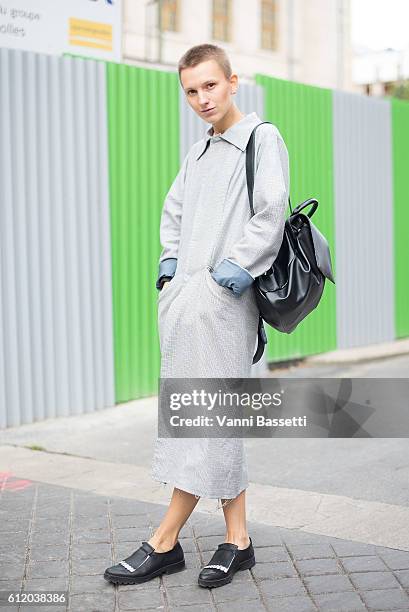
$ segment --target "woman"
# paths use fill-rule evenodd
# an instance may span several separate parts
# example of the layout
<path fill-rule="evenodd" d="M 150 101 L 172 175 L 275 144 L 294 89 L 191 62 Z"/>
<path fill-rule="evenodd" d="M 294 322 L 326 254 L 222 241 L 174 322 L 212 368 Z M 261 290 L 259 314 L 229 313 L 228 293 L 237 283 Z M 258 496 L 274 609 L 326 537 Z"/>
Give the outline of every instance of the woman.
<path fill-rule="evenodd" d="M 163 248 L 159 261 L 158 290 L 158 318 L 161 355 L 161 378 L 249 378 L 256 341 L 259 314 L 253 291 L 249 290 L 255 278 L 269 269 L 281 245 L 289 190 L 289 166 L 287 149 L 277 127 L 266 123 L 256 130 L 254 201 L 255 215 L 251 218 L 246 184 L 245 161 L 246 148 L 252 129 L 262 121 L 255 112 L 244 116 L 231 99 L 237 90 L 238 80 L 223 49 L 214 45 L 204 44 L 189 49 L 179 61 L 179 78 L 189 104 L 196 113 L 211 125 L 203 138 L 191 147 L 165 199 L 161 220 L 160 237 Z M 183 552 L 177 536 L 202 496 L 222 500 L 226 527 L 225 538 L 198 577 L 199 586 L 216 587 L 230 582 L 236 570 L 251 568 L 255 563 L 254 549 L 246 527 L 245 494 L 248 483 L 247 466 L 242 438 L 156 438 L 152 475 L 154 479 L 174 486 L 170 504 L 164 518 L 152 537 L 130 556 L 105 572 L 105 578 L 116 583 L 140 583 L 166 572 L 179 571 L 185 567 Z"/>

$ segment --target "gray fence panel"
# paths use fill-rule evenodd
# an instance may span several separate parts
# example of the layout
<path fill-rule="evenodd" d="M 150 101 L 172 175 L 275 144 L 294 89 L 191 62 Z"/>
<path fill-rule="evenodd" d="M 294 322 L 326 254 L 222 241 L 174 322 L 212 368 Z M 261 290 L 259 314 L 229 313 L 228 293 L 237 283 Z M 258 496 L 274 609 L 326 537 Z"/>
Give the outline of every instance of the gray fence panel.
<path fill-rule="evenodd" d="M 390 102 L 338 91 L 333 91 L 334 164 L 336 247 L 337 317 L 337 340 L 339 349 L 394 340 L 394 287 L 393 232 L 392 151 L 391 116 Z"/>
<path fill-rule="evenodd" d="M 0 183 L 3 187 L 0 209 L 1 294 L 0 299 L 0 428 L 53 417 L 94 411 L 115 404 L 114 382 L 111 273 L 105 63 L 77 58 L 63 58 L 14 50 L 0 49 L 0 121 L 2 137 L 0 141 Z"/>

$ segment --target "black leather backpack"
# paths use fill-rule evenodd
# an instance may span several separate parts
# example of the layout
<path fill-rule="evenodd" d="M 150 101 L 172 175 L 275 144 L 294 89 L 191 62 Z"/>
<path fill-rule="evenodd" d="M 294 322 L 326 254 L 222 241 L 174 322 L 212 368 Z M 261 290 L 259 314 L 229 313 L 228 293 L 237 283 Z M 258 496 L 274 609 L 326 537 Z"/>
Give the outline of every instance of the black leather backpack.
<path fill-rule="evenodd" d="M 328 242 L 310 220 L 318 206 L 318 201 L 313 198 L 303 201 L 293 211 L 289 197 L 290 216 L 286 219 L 282 243 L 276 258 L 269 270 L 256 278 L 253 287 L 260 314 L 258 328 L 258 345 L 253 360 L 253 364 L 258 362 L 262 356 L 267 342 L 263 321 L 282 333 L 291 333 L 298 325 L 318 304 L 322 296 L 326 278 L 335 283 L 332 271 L 331 259 Z M 254 178 L 255 130 L 266 121 L 259 124 L 253 129 L 246 150 L 246 174 L 251 216 L 254 216 L 253 199 Z M 308 213 L 303 212 L 308 206 L 312 206 Z"/>

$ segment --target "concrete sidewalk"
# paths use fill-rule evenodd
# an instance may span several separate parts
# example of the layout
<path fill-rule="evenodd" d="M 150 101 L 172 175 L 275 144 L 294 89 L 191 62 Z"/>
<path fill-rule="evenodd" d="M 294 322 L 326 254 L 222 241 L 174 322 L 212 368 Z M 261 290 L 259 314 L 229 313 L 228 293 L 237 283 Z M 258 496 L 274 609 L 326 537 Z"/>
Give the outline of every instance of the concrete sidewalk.
<path fill-rule="evenodd" d="M 21 606 L 19 610 L 30 611 L 39 610 L 95 612 L 118 612 L 134 610 L 161 610 L 234 611 L 238 609 L 282 612 L 376 610 L 409 610 L 409 552 L 279 528 L 249 522 L 249 531 L 255 548 L 256 564 L 252 569 L 236 573 L 231 584 L 215 589 L 204 589 L 198 586 L 197 577 L 201 567 L 208 562 L 218 543 L 224 541 L 224 518 L 195 511 L 181 531 L 180 541 L 185 552 L 186 569 L 179 573 L 154 579 L 141 585 L 115 586 L 103 579 L 104 569 L 132 553 L 143 540 L 147 541 L 165 513 L 165 506 L 113 496 L 102 496 L 69 487 L 56 486 L 4 475 L 0 504 L 1 529 L 0 552 L 2 561 L 0 591 L 14 590 L 33 591 L 68 590 L 68 606 Z M 17 607 L 0 607 L 4 610 L 17 611 Z"/>
<path fill-rule="evenodd" d="M 305 359 L 307 364 L 313 364 L 356 363 L 364 361 L 371 361 L 409 354 L 409 340 L 407 338 L 393 341 L 364 346 L 360 346 L 346 349 L 340 349 L 333 351 L 319 354 L 311 356 Z"/>
<path fill-rule="evenodd" d="M 301 611 L 409 610 L 409 468 L 407 439 L 245 439 L 251 480 L 247 496 L 247 519 L 256 552 L 256 566 L 235 575 L 232 584 L 208 591 L 197 586 L 197 575 L 224 537 L 224 517 L 215 500 L 202 499 L 180 534 L 185 553 L 187 570 L 137 586 L 115 587 L 103 579 L 104 569 L 130 554 L 153 533 L 165 512 L 172 490 L 150 479 L 152 444 L 156 432 L 157 398 L 153 397 L 82 415 L 52 419 L 0 431 L 0 592 L 12 589 L 35 590 L 68 589 L 68 606 L 48 609 L 90 612 L 120 612 L 124 610 L 235 610 L 240 607 L 251 610 Z M 385 360 L 378 346 L 378 359 L 353 359 L 320 363 L 312 359 L 265 374 L 269 376 L 314 377 L 407 377 L 409 359 L 403 344 Z M 47 607 L 21 606 L 19 610 L 47 610 Z M 0 605 L 0 610 L 18 610 Z"/>
<path fill-rule="evenodd" d="M 248 520 L 267 527 L 272 526 L 295 530 L 308 534 L 336 537 L 367 544 L 398 549 L 409 552 L 409 506 L 356 498 L 345 495 L 333 494 L 259 483 L 252 480 L 248 486 L 246 500 L 246 513 Z M 135 501 L 167 505 L 172 493 L 171 485 L 163 485 L 152 480 L 149 468 L 137 465 L 99 460 L 1 445 L 0 450 L 0 466 L 15 477 L 71 488 L 106 496 L 112 495 Z M 210 515 L 222 516 L 217 500 L 201 499 L 199 508 Z M 262 440 L 254 439 L 256 443 Z"/>

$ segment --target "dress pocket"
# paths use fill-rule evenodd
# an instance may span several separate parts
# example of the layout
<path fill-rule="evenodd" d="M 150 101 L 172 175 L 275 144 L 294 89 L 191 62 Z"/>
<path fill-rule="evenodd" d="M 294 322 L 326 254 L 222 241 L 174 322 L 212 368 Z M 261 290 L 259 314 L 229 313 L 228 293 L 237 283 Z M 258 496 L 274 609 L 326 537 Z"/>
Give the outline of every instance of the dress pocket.
<path fill-rule="evenodd" d="M 219 296 L 223 296 L 229 297 L 233 299 L 238 299 L 239 296 L 236 296 L 231 289 L 221 285 L 215 281 L 211 275 L 211 271 L 207 267 L 206 272 L 207 283 L 211 291 Z"/>
<path fill-rule="evenodd" d="M 164 287 L 173 281 L 166 281 L 162 287 L 162 289 L 158 291 L 157 299 L 159 300 L 161 296 L 169 290 L 169 287 L 165 287 L 167 288 Z"/>

